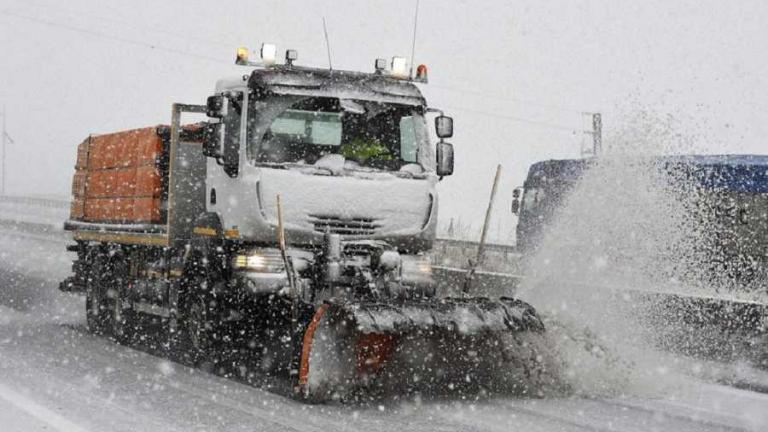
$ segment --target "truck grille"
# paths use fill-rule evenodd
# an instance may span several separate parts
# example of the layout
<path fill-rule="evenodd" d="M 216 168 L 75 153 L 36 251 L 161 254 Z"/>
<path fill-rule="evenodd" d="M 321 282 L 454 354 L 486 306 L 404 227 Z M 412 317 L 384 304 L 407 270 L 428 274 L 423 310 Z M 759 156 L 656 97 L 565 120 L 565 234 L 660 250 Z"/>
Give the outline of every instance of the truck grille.
<path fill-rule="evenodd" d="M 373 218 L 344 218 L 336 216 L 320 215 L 309 215 L 309 220 L 316 232 L 324 233 L 329 232 L 335 234 L 339 234 L 343 236 L 367 236 L 375 234 L 377 230 L 381 225 L 377 223 L 377 220 Z"/>

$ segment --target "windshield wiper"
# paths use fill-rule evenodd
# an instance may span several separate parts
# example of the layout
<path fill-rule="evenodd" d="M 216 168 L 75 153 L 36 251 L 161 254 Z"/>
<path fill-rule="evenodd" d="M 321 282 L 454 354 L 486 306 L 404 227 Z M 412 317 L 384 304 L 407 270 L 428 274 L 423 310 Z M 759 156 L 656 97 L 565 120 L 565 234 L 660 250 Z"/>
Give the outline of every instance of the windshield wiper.
<path fill-rule="evenodd" d="M 253 162 L 255 166 L 259 166 L 272 168 L 287 169 L 288 167 L 286 163 L 272 162 L 261 162 L 255 161 Z"/>
<path fill-rule="evenodd" d="M 317 166 L 310 164 L 301 164 L 289 162 L 258 162 L 254 165 L 273 168 L 286 169 L 293 169 L 291 168 L 318 171 L 320 171 L 329 175 L 333 176 L 334 174 L 332 170 L 326 167 L 321 166 Z"/>
<path fill-rule="evenodd" d="M 301 164 L 289 162 L 255 162 L 255 166 L 260 166 L 272 168 L 285 169 L 299 169 L 315 171 L 315 175 L 324 175 L 335 176 L 334 171 L 327 167 L 321 166 L 317 166 L 313 164 Z M 380 168 L 365 166 L 351 167 L 345 166 L 343 171 L 349 171 L 365 173 L 384 173 L 391 174 L 397 177 L 404 178 L 421 178 L 425 177 L 425 173 L 417 174 L 408 171 L 392 170 L 388 170 Z"/>

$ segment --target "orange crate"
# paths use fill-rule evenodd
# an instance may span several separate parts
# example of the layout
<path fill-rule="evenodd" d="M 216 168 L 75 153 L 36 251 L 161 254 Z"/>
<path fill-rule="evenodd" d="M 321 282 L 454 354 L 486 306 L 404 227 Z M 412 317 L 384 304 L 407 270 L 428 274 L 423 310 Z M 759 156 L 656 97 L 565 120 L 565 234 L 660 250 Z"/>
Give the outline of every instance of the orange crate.
<path fill-rule="evenodd" d="M 85 198 L 76 198 L 72 199 L 71 203 L 70 214 L 70 219 L 82 219 L 85 215 Z"/>
<path fill-rule="evenodd" d="M 91 172 L 88 178 L 88 186 L 85 192 L 89 198 L 94 197 L 159 197 L 161 193 L 161 177 L 158 169 L 153 166 L 142 166 L 144 167 L 115 168 L 95 171 Z"/>
<path fill-rule="evenodd" d="M 97 222 L 160 222 L 161 213 L 161 201 L 163 182 L 161 169 L 157 165 L 163 151 L 164 142 L 158 128 L 154 126 L 145 128 L 100 135 L 93 135 L 79 145 L 77 167 L 72 183 L 73 205 L 71 212 L 71 218 Z"/>
<path fill-rule="evenodd" d="M 92 171 L 88 177 L 86 192 L 87 198 L 112 197 L 129 197 L 134 195 L 136 170 L 134 167 L 128 168 L 117 168 Z"/>
<path fill-rule="evenodd" d="M 94 136 L 91 139 L 88 164 L 90 169 L 102 169 L 133 166 L 136 164 L 138 131 L 133 130 Z"/>
<path fill-rule="evenodd" d="M 135 198 L 134 201 L 132 217 L 134 221 L 143 222 L 160 222 L 160 198 Z"/>
<path fill-rule="evenodd" d="M 83 141 L 78 145 L 77 154 L 77 159 L 75 167 L 77 169 L 85 169 L 88 164 L 88 155 L 89 151 L 90 137 Z"/>
<path fill-rule="evenodd" d="M 119 197 L 127 197 L 134 196 L 136 192 L 136 167 L 130 167 L 128 168 L 124 168 L 114 169 L 115 175 L 115 182 L 113 186 L 115 192 L 114 196 Z"/>
<path fill-rule="evenodd" d="M 156 127 L 151 127 L 138 130 L 137 133 L 136 153 L 136 166 L 155 165 L 157 159 L 159 158 L 162 151 L 163 144 L 163 140 L 157 133 Z"/>
<path fill-rule="evenodd" d="M 75 197 L 84 197 L 86 190 L 87 172 L 84 170 L 78 169 L 73 176 L 72 183 L 72 195 Z"/>
<path fill-rule="evenodd" d="M 135 173 L 135 190 L 134 195 L 137 197 L 159 197 L 161 193 L 161 176 L 159 170 L 154 165 L 137 167 Z"/>
<path fill-rule="evenodd" d="M 84 219 L 88 221 L 109 222 L 121 223 L 126 222 L 142 223 L 160 222 L 160 199 L 148 197 L 146 198 L 90 198 L 85 201 Z"/>
<path fill-rule="evenodd" d="M 113 204 L 111 199 L 96 198 L 85 199 L 84 214 L 84 219 L 91 221 L 108 220 L 106 216 L 111 216 Z"/>
<path fill-rule="evenodd" d="M 116 158 L 114 154 L 114 147 L 110 135 L 96 135 L 91 137 L 88 162 L 88 168 L 91 170 L 108 168 L 114 165 Z"/>

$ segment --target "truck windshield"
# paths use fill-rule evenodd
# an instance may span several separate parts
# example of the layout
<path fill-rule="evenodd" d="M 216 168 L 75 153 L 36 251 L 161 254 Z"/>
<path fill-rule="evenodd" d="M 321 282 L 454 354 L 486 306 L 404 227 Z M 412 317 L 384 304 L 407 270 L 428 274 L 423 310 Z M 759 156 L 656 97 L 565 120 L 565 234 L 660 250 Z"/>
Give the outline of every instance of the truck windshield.
<path fill-rule="evenodd" d="M 248 141 L 249 158 L 256 163 L 296 163 L 313 164 L 325 155 L 337 154 L 360 166 L 388 170 L 400 170 L 403 166 L 418 164 L 425 168 L 431 167 L 425 162 L 431 160 L 428 137 L 424 118 L 418 107 L 359 100 L 349 100 L 321 97 L 300 98 L 294 97 L 277 97 L 269 101 L 258 101 L 254 103 L 254 118 L 249 122 Z"/>

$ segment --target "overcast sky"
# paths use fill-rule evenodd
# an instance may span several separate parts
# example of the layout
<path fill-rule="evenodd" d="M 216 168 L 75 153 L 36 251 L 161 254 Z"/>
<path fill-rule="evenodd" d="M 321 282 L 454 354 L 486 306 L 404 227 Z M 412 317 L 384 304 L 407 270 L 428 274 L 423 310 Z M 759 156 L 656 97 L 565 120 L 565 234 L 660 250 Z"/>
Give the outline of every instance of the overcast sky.
<path fill-rule="evenodd" d="M 456 174 L 441 183 L 441 219 L 445 224 L 452 216 L 479 228 L 496 163 L 505 167 L 492 234 L 506 240 L 515 221 L 508 211 L 512 188 L 521 184 L 529 165 L 538 159 L 579 157 L 581 146 L 592 139 L 581 132 L 592 126 L 583 112 L 602 112 L 607 146 L 628 129 L 643 130 L 657 118 L 696 146 L 676 151 L 768 153 L 765 137 L 768 133 L 768 1 L 477 1 L 421 0 L 415 62 L 429 65 L 430 84 L 421 87 L 432 106 L 443 108 L 455 118 Z M 7 107 L 8 131 L 16 143 L 8 148 L 8 193 L 68 196 L 77 144 L 87 135 L 168 122 L 172 102 L 203 103 L 219 77 L 247 72 L 233 63 L 235 48 L 241 44 L 256 49 L 263 41 L 298 50 L 301 65 L 327 66 L 321 17 L 326 16 L 334 68 L 372 70 L 375 57 L 409 56 L 415 0 L 361 1 L 192 1 L 0 0 L 0 103 Z"/>

